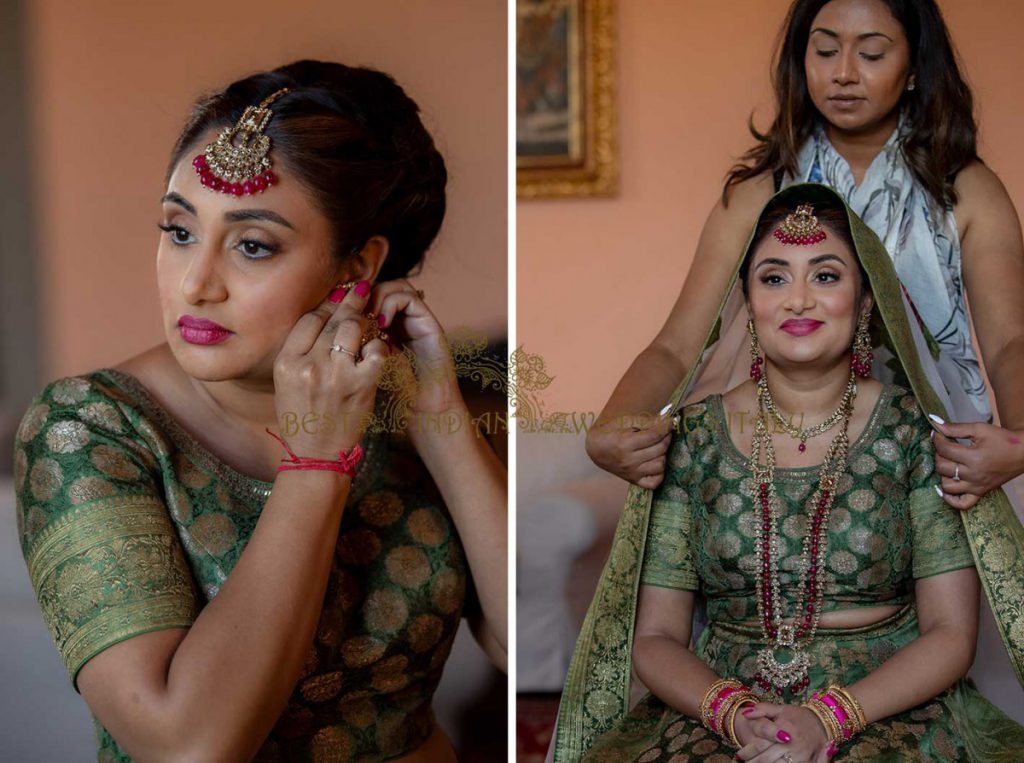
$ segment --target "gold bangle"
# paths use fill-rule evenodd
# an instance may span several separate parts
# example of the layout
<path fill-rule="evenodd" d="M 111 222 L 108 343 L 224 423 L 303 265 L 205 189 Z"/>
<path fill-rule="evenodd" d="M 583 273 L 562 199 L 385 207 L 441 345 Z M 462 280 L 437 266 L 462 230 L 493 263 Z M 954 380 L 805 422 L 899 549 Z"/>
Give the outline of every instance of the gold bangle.
<path fill-rule="evenodd" d="M 842 730 L 834 714 L 826 704 L 817 698 L 813 698 L 801 705 L 814 713 L 822 724 L 829 740 L 838 746 L 843 741 Z"/>
<path fill-rule="evenodd" d="M 831 685 L 825 690 L 832 695 L 842 707 L 852 722 L 852 733 L 860 733 L 867 727 L 866 717 L 860 704 L 848 689 L 835 685 Z"/>
<path fill-rule="evenodd" d="M 735 703 L 726 719 L 724 727 L 728 733 L 722 735 L 726 741 L 738 749 L 742 746 L 737 737 L 735 731 L 735 726 L 736 716 L 742 707 L 746 705 L 753 705 L 757 703 L 757 697 L 751 692 L 744 692 L 743 697 Z"/>
<path fill-rule="evenodd" d="M 710 730 L 717 732 L 712 722 L 717 715 L 717 709 L 713 714 L 711 706 L 714 701 L 720 694 L 724 690 L 730 688 L 741 690 L 745 688 L 740 682 L 733 679 L 719 679 L 711 684 L 705 692 L 701 701 L 699 711 L 699 719 L 704 726 Z"/>

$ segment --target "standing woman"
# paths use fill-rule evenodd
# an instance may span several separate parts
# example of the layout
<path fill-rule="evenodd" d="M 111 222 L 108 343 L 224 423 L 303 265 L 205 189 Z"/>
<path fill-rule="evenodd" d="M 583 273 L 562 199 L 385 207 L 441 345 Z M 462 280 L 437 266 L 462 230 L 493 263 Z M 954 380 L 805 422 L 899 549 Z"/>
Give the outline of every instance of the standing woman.
<path fill-rule="evenodd" d="M 774 80 L 777 117 L 765 136 L 753 131 L 758 143 L 729 174 L 721 199 L 707 218 L 687 280 L 663 328 L 630 366 L 600 415 L 599 422 L 613 422 L 620 414 L 659 410 L 693 362 L 718 308 L 714 298 L 724 290 L 732 253 L 741 249 L 759 211 L 777 188 L 801 181 L 821 182 L 835 187 L 884 242 L 906 291 L 939 353 L 939 369 L 956 421 L 939 427 L 947 437 L 971 441 L 970 451 L 949 439 L 937 438 L 937 467 L 947 503 L 959 509 L 971 509 L 982 495 L 1024 472 L 1024 302 L 1018 298 L 1024 282 L 1024 249 L 1017 213 L 1000 180 L 977 158 L 972 96 L 959 71 L 947 29 L 934 0 L 795 0 L 786 19 Z M 672 418 L 665 410 L 654 426 L 621 431 L 609 425 L 590 429 L 587 451 L 599 466 L 639 486 L 654 489 L 663 479 Z M 971 306 L 979 344 L 1003 425 L 993 427 L 985 387 L 973 348 L 965 295 L 973 295 Z"/>
<path fill-rule="evenodd" d="M 157 278 L 166 342 L 115 366 L 51 382 L 35 397 L 16 435 L 15 476 L 20 540 L 40 605 L 71 679 L 95 718 L 100 761 L 455 760 L 451 745 L 434 720 L 430 703 L 463 614 L 493 661 L 506 664 L 505 473 L 492 450 L 468 427 L 421 426 L 433 417 L 468 416 L 438 320 L 404 278 L 422 259 L 444 220 L 446 169 L 412 99 L 385 73 L 333 63 L 302 61 L 243 79 L 199 101 L 173 150 L 160 212 Z M 410 387 L 410 358 L 421 380 Z"/>

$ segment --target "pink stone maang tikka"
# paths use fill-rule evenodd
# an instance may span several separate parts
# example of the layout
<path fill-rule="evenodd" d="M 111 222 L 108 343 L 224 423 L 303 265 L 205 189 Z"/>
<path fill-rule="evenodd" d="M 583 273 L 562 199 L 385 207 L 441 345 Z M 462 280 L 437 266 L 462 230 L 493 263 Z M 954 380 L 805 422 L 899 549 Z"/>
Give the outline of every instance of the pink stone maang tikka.
<path fill-rule="evenodd" d="M 783 244 L 794 245 L 812 245 L 823 241 L 826 237 L 825 231 L 813 214 L 813 207 L 809 204 L 800 204 L 794 213 L 789 214 L 784 221 L 773 233 L 774 237 Z"/>
<path fill-rule="evenodd" d="M 291 90 L 284 88 L 268 96 L 257 106 L 248 106 L 235 126 L 225 128 L 214 142 L 207 145 L 204 153 L 196 156 L 192 164 L 203 185 L 212 190 L 237 196 L 259 193 L 279 181 L 271 169 L 271 162 L 267 156 L 270 146 L 270 139 L 262 132 L 273 114 L 266 106 Z"/>

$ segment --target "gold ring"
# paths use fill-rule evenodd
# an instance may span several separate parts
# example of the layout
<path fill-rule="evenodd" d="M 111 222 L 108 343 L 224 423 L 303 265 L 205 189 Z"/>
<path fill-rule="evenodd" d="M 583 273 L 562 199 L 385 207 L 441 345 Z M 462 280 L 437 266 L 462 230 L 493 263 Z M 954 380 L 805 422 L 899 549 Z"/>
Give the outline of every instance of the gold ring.
<path fill-rule="evenodd" d="M 956 481 L 960 481 L 959 470 L 959 464 L 956 464 L 955 473 L 954 471 L 953 479 Z"/>

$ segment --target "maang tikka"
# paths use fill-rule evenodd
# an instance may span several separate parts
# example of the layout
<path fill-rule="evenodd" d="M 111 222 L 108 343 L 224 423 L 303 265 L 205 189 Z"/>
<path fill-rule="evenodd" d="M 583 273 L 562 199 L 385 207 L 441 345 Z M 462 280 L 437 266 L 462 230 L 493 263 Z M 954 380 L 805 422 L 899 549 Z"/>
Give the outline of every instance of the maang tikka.
<path fill-rule="evenodd" d="M 204 153 L 196 156 L 192 163 L 203 185 L 212 190 L 237 196 L 259 193 L 278 181 L 267 156 L 270 146 L 270 139 L 263 131 L 273 114 L 267 107 L 274 101 L 292 90 L 283 88 L 270 95 L 256 106 L 249 106 L 234 126 L 225 128 L 214 142 L 207 145 Z"/>
<path fill-rule="evenodd" d="M 792 245 L 812 245 L 823 241 L 826 237 L 825 231 L 813 214 L 813 206 L 809 204 L 800 204 L 794 213 L 789 214 L 784 221 L 773 233 L 774 237 L 783 244 Z"/>

